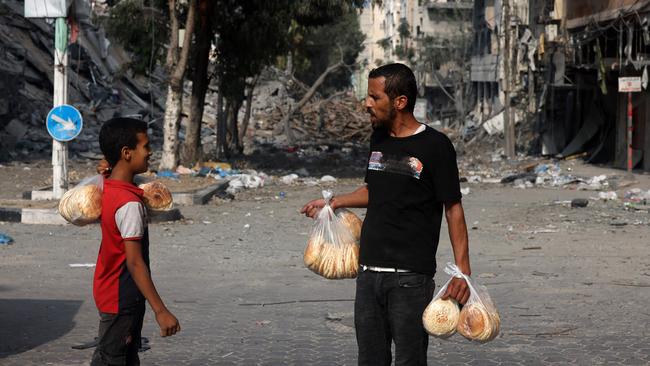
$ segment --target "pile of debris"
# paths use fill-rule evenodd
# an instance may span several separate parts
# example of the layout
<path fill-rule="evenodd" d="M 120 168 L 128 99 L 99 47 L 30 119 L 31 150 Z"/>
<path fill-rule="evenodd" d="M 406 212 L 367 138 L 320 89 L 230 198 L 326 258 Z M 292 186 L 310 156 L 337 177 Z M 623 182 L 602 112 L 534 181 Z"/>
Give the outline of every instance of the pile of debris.
<path fill-rule="evenodd" d="M 305 144 L 309 145 L 351 142 L 356 143 L 363 143 L 367 142 L 372 132 L 368 116 L 365 112 L 362 103 L 354 97 L 351 91 L 342 91 L 328 96 L 322 95 L 317 92 L 307 104 L 300 110 L 293 113 L 290 123 L 297 145 Z M 292 105 L 305 94 L 308 87 L 296 79 L 286 80 L 286 75 L 271 67 L 263 73 L 260 81 L 253 94 L 252 119 L 247 135 L 250 142 L 256 145 L 270 144 L 279 145 L 286 143 L 286 137 L 281 122 Z M 243 118 L 243 107 L 239 118 Z"/>
<path fill-rule="evenodd" d="M 364 112 L 362 104 L 354 96 L 346 95 L 339 99 L 332 100 L 326 99 L 316 100 L 302 109 L 301 113 L 296 115 L 291 124 L 294 134 L 300 139 L 307 139 L 313 141 L 350 141 L 362 143 L 367 142 L 372 132 L 372 128 L 370 124 L 368 115 Z M 283 116 L 276 114 L 269 117 L 277 122 Z"/>
<path fill-rule="evenodd" d="M 28 19 L 23 16 L 24 6 L 23 1 L 7 0 L 0 3 L 0 156 L 10 159 L 50 155 L 52 141 L 45 128 L 45 119 L 52 106 L 54 42 L 54 25 L 43 19 Z M 79 38 L 68 46 L 68 103 L 78 108 L 84 117 L 84 128 L 78 138 L 68 144 L 71 155 L 94 156 L 99 152 L 97 137 L 101 122 L 118 115 L 138 117 L 150 122 L 161 121 L 165 103 L 164 90 L 159 87 L 165 78 L 162 70 L 157 70 L 148 78 L 137 76 L 128 71 L 129 55 L 119 46 L 108 40 L 103 29 L 94 26 L 90 21 L 90 13 L 85 17 L 79 17 Z M 154 138 L 161 139 L 162 132 L 154 130 Z"/>

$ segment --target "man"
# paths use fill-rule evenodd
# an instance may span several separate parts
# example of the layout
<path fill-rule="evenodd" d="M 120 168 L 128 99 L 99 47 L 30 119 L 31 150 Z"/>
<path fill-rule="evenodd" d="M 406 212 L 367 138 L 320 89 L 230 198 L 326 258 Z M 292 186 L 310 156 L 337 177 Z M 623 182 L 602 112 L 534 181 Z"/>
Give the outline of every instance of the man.
<path fill-rule="evenodd" d="M 415 76 L 407 66 L 400 64 L 388 64 L 373 70 L 369 73 L 368 94 L 365 104 L 374 131 L 371 138 L 369 158 L 364 185 L 351 193 L 333 197 L 331 204 L 333 209 L 347 207 L 368 207 L 360 239 L 360 269 L 358 275 L 354 310 L 356 334 L 359 349 L 358 364 L 375 366 L 390 365 L 392 360 L 391 343 L 395 343 L 395 365 L 427 365 L 428 336 L 423 328 L 421 315 L 432 298 L 434 289 L 433 277 L 436 269 L 435 256 L 439 239 L 443 207 L 456 263 L 463 273 L 470 275 L 468 237 L 461 197 L 455 150 L 449 139 L 441 133 L 418 122 L 413 115 L 417 91 Z M 469 297 L 469 290 L 464 279 L 452 279 L 443 298 L 453 298 L 463 305 Z M 320 199 L 306 203 L 301 212 L 313 218 L 326 203 Z"/>

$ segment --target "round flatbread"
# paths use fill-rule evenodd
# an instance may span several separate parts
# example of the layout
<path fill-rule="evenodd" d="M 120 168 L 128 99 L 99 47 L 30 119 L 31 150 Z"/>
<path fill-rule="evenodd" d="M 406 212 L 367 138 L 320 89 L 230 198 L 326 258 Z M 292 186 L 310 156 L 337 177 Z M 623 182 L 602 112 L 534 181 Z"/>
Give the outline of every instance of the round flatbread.
<path fill-rule="evenodd" d="M 478 341 L 486 341 L 491 339 L 496 335 L 493 329 L 494 323 L 487 310 L 481 304 L 471 304 L 464 306 L 460 313 L 459 322 L 456 330 L 462 335 L 468 339 Z"/>
<path fill-rule="evenodd" d="M 429 304 L 422 315 L 423 324 L 425 329 L 430 335 L 442 338 L 446 338 L 454 334 L 458 325 L 460 310 L 457 302 L 453 299 L 441 300 L 443 299 L 437 299 Z"/>
<path fill-rule="evenodd" d="M 84 225 L 98 220 L 101 215 L 102 207 L 102 189 L 93 183 L 88 185 L 79 186 L 65 193 L 59 203 L 58 209 L 60 214 L 69 222 L 76 225 Z"/>
<path fill-rule="evenodd" d="M 172 195 L 168 188 L 162 183 L 158 181 L 153 181 L 153 182 L 142 184 L 139 186 L 144 192 L 143 198 L 145 205 L 149 208 L 153 210 L 168 210 L 172 208 L 173 204 L 173 200 Z"/>

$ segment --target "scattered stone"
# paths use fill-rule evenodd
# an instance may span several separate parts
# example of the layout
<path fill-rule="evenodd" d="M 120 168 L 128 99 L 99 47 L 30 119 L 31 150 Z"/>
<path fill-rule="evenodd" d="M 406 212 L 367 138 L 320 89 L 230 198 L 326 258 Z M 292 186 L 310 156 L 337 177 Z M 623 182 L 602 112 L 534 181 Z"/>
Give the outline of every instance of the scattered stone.
<path fill-rule="evenodd" d="M 620 227 L 629 225 L 628 224 L 628 223 L 624 221 L 612 221 L 611 223 L 610 221 L 610 226 Z"/>
<path fill-rule="evenodd" d="M 588 206 L 589 201 L 588 199 L 580 198 L 576 198 L 571 201 L 571 207 L 574 208 L 583 208 Z"/>

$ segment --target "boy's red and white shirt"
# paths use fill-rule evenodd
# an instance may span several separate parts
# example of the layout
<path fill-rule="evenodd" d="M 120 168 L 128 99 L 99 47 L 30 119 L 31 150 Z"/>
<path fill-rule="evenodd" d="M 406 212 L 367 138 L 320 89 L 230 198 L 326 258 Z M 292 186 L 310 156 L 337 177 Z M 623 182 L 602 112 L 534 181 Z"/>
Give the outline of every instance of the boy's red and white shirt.
<path fill-rule="evenodd" d="M 143 191 L 132 183 L 108 179 L 104 183 L 102 203 L 102 214 L 101 218 L 102 240 L 98 256 L 93 285 L 93 293 L 97 308 L 100 312 L 113 314 L 122 313 L 127 313 L 135 309 L 145 301 L 144 297 L 138 289 L 126 265 L 125 241 L 139 241 L 145 263 L 149 266 L 149 245 L 146 209 L 142 199 Z"/>

